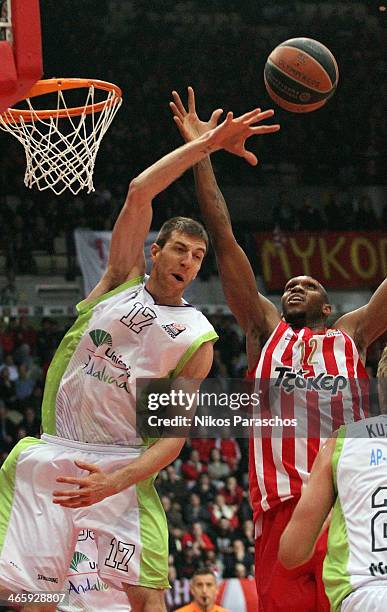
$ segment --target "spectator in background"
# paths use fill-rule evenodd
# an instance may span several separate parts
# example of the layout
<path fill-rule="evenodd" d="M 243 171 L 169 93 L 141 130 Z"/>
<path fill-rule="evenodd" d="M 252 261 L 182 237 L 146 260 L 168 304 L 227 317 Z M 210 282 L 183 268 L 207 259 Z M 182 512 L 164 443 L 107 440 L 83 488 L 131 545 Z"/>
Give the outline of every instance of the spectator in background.
<path fill-rule="evenodd" d="M 13 270 L 9 269 L 7 276 L 7 281 L 5 285 L 1 290 L 0 297 L 0 304 L 4 306 L 8 306 L 17 305 L 20 303 L 20 295 L 16 287 L 15 276 Z"/>
<path fill-rule="evenodd" d="M 254 522 L 250 519 L 244 521 L 242 525 L 241 538 L 243 542 L 246 549 L 253 555 L 254 555 L 255 540 L 254 535 Z"/>
<path fill-rule="evenodd" d="M 160 496 L 165 495 L 176 501 L 183 502 L 187 499 L 188 489 L 184 480 L 178 475 L 174 465 L 170 465 L 164 470 L 160 474 L 156 482 L 156 487 Z"/>
<path fill-rule="evenodd" d="M 199 453 L 200 458 L 204 463 L 208 463 L 210 458 L 210 453 L 212 449 L 215 445 L 215 440 L 212 438 L 192 438 L 189 442 L 192 449 L 196 449 Z"/>
<path fill-rule="evenodd" d="M 35 411 L 32 407 L 27 407 L 24 412 L 24 416 L 19 425 L 19 428 L 23 428 L 25 431 L 27 436 L 40 437 L 40 420 L 37 415 Z"/>
<path fill-rule="evenodd" d="M 210 461 L 208 465 L 208 473 L 215 486 L 222 486 L 223 484 L 222 480 L 229 476 L 231 471 L 229 465 L 222 460 L 220 452 L 218 448 L 214 448 L 210 454 Z"/>
<path fill-rule="evenodd" d="M 211 518 L 211 522 L 215 527 L 219 526 L 221 520 L 224 518 L 228 520 L 233 530 L 237 529 L 239 523 L 237 515 L 237 505 L 228 505 L 225 500 L 224 495 L 218 494 L 215 498 L 214 503 L 210 506 Z"/>
<path fill-rule="evenodd" d="M 211 519 L 211 515 L 206 506 L 202 504 L 200 497 L 197 493 L 191 493 L 189 498 L 189 502 L 184 508 L 184 518 L 185 522 L 189 525 L 195 522 L 199 522 L 208 524 Z"/>
<path fill-rule="evenodd" d="M 233 438 L 218 438 L 215 443 L 215 448 L 219 449 L 220 454 L 222 460 L 226 462 L 232 473 L 236 468 L 238 463 L 241 459 L 241 454 L 239 444 L 237 440 Z"/>
<path fill-rule="evenodd" d="M 15 387 L 14 383 L 10 379 L 9 369 L 5 365 L 0 372 L 0 399 L 1 399 L 8 404 L 13 404 L 16 398 L 15 391 Z"/>
<path fill-rule="evenodd" d="M 8 371 L 10 381 L 14 383 L 18 380 L 19 376 L 19 372 L 17 367 L 14 361 L 13 355 L 11 354 L 7 354 L 4 359 L 4 363 L 0 365 L 0 373 L 5 367 Z"/>
<path fill-rule="evenodd" d="M 19 372 L 19 376 L 15 383 L 15 392 L 17 401 L 22 403 L 32 395 L 33 390 L 35 386 L 35 381 L 28 376 L 28 369 L 26 365 L 22 364 L 18 367 Z"/>
<path fill-rule="evenodd" d="M 374 210 L 372 201 L 369 195 L 365 194 L 360 197 L 354 216 L 354 227 L 358 230 L 374 230 L 379 229 L 380 226 Z"/>
<path fill-rule="evenodd" d="M 168 496 L 164 495 L 161 498 L 161 502 L 163 506 L 166 516 L 169 530 L 170 529 L 177 527 L 181 529 L 185 529 L 186 527 L 183 521 L 182 514 L 180 510 L 180 505 L 176 503 L 172 504 L 171 500 Z"/>
<path fill-rule="evenodd" d="M 14 441 L 16 437 L 17 427 L 9 418 L 7 409 L 3 401 L 0 399 L 0 450 L 3 452 L 7 452 L 13 447 Z"/>
<path fill-rule="evenodd" d="M 182 464 L 181 469 L 182 474 L 186 481 L 189 488 L 191 488 L 198 481 L 199 477 L 202 472 L 206 471 L 206 467 L 204 463 L 200 460 L 200 456 L 198 450 L 192 449 L 190 453 L 189 459 Z"/>
<path fill-rule="evenodd" d="M 245 571 L 241 577 L 252 576 L 253 574 L 254 555 L 250 551 L 246 550 L 243 540 L 237 539 L 232 542 L 232 549 L 231 553 L 225 555 L 224 560 L 225 565 L 224 570 L 224 578 L 230 578 L 237 575 L 236 567 L 240 564 L 243 566 Z"/>
<path fill-rule="evenodd" d="M 243 489 L 237 482 L 236 478 L 233 476 L 229 476 L 226 480 L 226 485 L 220 491 L 224 498 L 226 503 L 230 505 L 238 506 L 242 503 L 245 493 Z"/>
<path fill-rule="evenodd" d="M 208 473 L 201 473 L 198 482 L 191 490 L 192 493 L 196 493 L 200 498 L 202 505 L 206 507 L 214 500 L 217 492 L 217 489 L 211 481 Z"/>
<path fill-rule="evenodd" d="M 221 518 L 215 530 L 215 540 L 216 548 L 219 553 L 223 555 L 231 551 L 231 545 L 234 538 L 234 531 L 229 520 L 225 518 Z"/>
<path fill-rule="evenodd" d="M 306 196 L 303 201 L 300 208 L 296 210 L 297 219 L 296 224 L 298 230 L 307 231 L 320 231 L 326 228 L 326 223 L 324 218 L 317 206 L 313 205 L 312 199 L 310 196 Z"/>
<path fill-rule="evenodd" d="M 197 522 L 194 522 L 191 527 L 190 530 L 183 534 L 182 543 L 183 548 L 192 547 L 196 543 L 201 550 L 212 550 L 215 548 L 213 543 L 210 538 L 203 530 L 201 523 Z"/>

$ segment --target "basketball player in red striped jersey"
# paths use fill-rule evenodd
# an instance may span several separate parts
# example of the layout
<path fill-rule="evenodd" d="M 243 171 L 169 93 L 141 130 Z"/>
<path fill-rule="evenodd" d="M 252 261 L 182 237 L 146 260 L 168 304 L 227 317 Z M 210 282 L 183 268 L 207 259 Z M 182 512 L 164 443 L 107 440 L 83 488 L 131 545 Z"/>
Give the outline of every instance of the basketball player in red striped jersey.
<path fill-rule="evenodd" d="M 228 305 L 245 333 L 249 373 L 262 388 L 262 381 L 270 381 L 270 393 L 263 393 L 260 410 L 300 417 L 305 436 L 286 435 L 282 437 L 255 435 L 250 445 L 250 490 L 256 530 L 256 580 L 261 612 L 326 612 L 329 608 L 322 581 L 322 564 L 326 550 L 326 533 L 321 536 L 312 558 L 304 565 L 292 571 L 285 570 L 278 561 L 279 539 L 292 514 L 319 448 L 332 431 L 344 422 L 365 417 L 367 398 L 361 389 L 367 376 L 364 365 L 368 346 L 387 329 L 387 279 L 382 283 L 365 306 L 344 315 L 330 328 L 326 325 L 331 309 L 326 291 L 316 279 L 308 276 L 298 276 L 287 281 L 282 298 L 282 313 L 278 311 L 274 304 L 258 292 L 253 271 L 245 253 L 235 240 L 226 204 L 215 178 L 210 160 L 206 158 L 194 167 L 196 187 L 200 208 L 216 254 L 219 272 Z M 188 88 L 188 110 L 175 91 L 170 105 L 178 128 L 185 141 L 190 141 L 216 125 L 222 113 L 221 108 L 215 111 L 208 122 L 201 121 L 196 113 L 194 91 Z M 258 164 L 255 155 L 245 150 L 242 140 L 238 138 L 229 146 L 252 165 Z M 267 401 L 269 394 L 278 397 L 274 407 Z M 266 116 L 272 116 L 273 111 L 266 111 Z"/>

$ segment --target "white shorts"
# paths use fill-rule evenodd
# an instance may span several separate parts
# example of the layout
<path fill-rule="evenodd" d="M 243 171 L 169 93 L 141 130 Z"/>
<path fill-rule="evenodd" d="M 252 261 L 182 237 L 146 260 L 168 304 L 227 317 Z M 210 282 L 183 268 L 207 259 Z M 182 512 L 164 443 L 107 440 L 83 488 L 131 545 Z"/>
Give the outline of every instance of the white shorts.
<path fill-rule="evenodd" d="M 342 603 L 341 608 L 341 612 L 385 612 L 387 609 L 387 583 L 386 586 L 376 586 L 362 587 L 356 590 L 345 598 Z"/>
<path fill-rule="evenodd" d="M 108 472 L 124 467 L 141 454 L 141 449 L 85 444 L 45 435 L 39 440 L 32 438 L 23 438 L 13 449 L 0 470 L 0 584 L 12 591 L 58 591 L 63 586 L 80 531 L 88 528 L 94 532 L 98 555 L 98 574 L 103 581 L 121 590 L 124 583 L 159 589 L 168 588 L 168 533 L 165 515 L 160 501 L 153 485 L 154 476 L 92 506 L 72 509 L 53 504 L 52 491 L 70 486 L 56 483 L 58 475 L 83 476 L 89 474 L 75 465 L 75 459 L 98 465 L 101 469 Z"/>

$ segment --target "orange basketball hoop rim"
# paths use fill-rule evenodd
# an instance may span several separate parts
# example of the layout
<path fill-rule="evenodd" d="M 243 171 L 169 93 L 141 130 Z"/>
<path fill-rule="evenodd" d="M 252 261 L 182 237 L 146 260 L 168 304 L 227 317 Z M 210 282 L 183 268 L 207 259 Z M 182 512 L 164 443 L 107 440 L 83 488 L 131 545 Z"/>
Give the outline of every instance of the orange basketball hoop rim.
<path fill-rule="evenodd" d="M 74 89 L 93 88 L 105 91 L 112 95 L 107 99 L 84 106 L 80 106 L 67 108 L 57 108 L 42 110 L 30 110 L 13 108 L 9 108 L 0 116 L 5 123 L 19 123 L 23 121 L 27 123 L 52 117 L 59 118 L 65 118 L 88 114 L 97 113 L 109 107 L 121 103 L 122 95 L 121 89 L 116 85 L 112 83 L 95 79 L 73 78 L 52 78 L 50 79 L 40 80 L 35 83 L 25 96 L 25 99 L 33 98 L 41 95 Z"/>

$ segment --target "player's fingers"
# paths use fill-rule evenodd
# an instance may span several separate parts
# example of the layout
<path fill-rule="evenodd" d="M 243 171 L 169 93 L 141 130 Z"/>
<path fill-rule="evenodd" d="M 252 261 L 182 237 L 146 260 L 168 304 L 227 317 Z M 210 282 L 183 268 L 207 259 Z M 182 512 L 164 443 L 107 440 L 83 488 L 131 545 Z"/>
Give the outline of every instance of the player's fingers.
<path fill-rule="evenodd" d="M 182 119 L 182 115 L 178 109 L 175 103 L 174 102 L 170 102 L 169 105 L 172 112 L 175 117 L 177 116 L 178 117 Z"/>
<path fill-rule="evenodd" d="M 81 507 L 85 505 L 90 505 L 90 503 L 80 499 L 62 500 L 64 499 L 55 499 L 54 498 L 53 503 L 57 505 L 61 505 L 62 507 L 73 508 Z"/>
<path fill-rule="evenodd" d="M 183 116 L 186 114 L 186 110 L 177 91 L 173 90 L 172 93 L 173 99 L 176 106 L 179 111 Z"/>
<path fill-rule="evenodd" d="M 224 122 L 222 123 L 227 124 L 228 124 L 232 122 L 233 120 L 233 112 L 231 111 L 229 111 L 226 116 L 226 118 Z"/>
<path fill-rule="evenodd" d="M 97 473 L 101 472 L 101 470 L 96 464 L 92 464 L 84 462 L 79 460 L 75 460 L 75 464 L 80 468 L 88 471 L 92 473 Z"/>
<path fill-rule="evenodd" d="M 280 124 L 275 124 L 271 125 L 264 125 L 253 127 L 250 128 L 250 132 L 251 134 L 270 133 L 278 131 L 280 128 Z"/>
<path fill-rule="evenodd" d="M 257 122 L 260 122 L 269 118 L 273 116 L 275 112 L 271 109 L 261 112 L 260 109 L 256 109 L 256 111 L 251 111 L 253 112 L 249 113 L 249 117 L 246 118 L 246 116 L 242 116 L 243 120 L 244 125 L 250 125 Z"/>
<path fill-rule="evenodd" d="M 223 109 L 216 109 L 212 114 L 209 121 L 212 125 L 216 126 L 218 123 L 220 117 L 223 113 Z"/>
<path fill-rule="evenodd" d="M 84 479 L 83 478 L 69 477 L 62 476 L 56 478 L 56 482 L 61 483 L 69 484 L 73 484 L 81 486 L 81 485 L 84 481 Z"/>
<path fill-rule="evenodd" d="M 195 94 L 193 89 L 190 85 L 187 89 L 188 93 L 188 109 L 189 113 L 196 113 Z"/>
<path fill-rule="evenodd" d="M 60 497 L 61 498 L 72 498 L 86 495 L 90 492 L 89 491 L 84 489 L 81 489 L 77 488 L 79 489 L 63 490 L 54 490 L 53 493 L 53 497 L 56 498 Z"/>
<path fill-rule="evenodd" d="M 245 150 L 244 153 L 244 158 L 250 165 L 255 166 L 258 164 L 258 160 L 255 154 L 254 154 L 250 151 Z"/>
<path fill-rule="evenodd" d="M 182 121 L 179 117 L 175 116 L 173 118 L 178 128 L 181 135 L 182 135 L 183 139 L 187 140 L 189 139 L 185 129 Z"/>
<path fill-rule="evenodd" d="M 238 121 L 242 122 L 243 123 L 249 123 L 256 119 L 261 113 L 261 109 L 260 108 L 256 108 L 238 117 Z"/>

